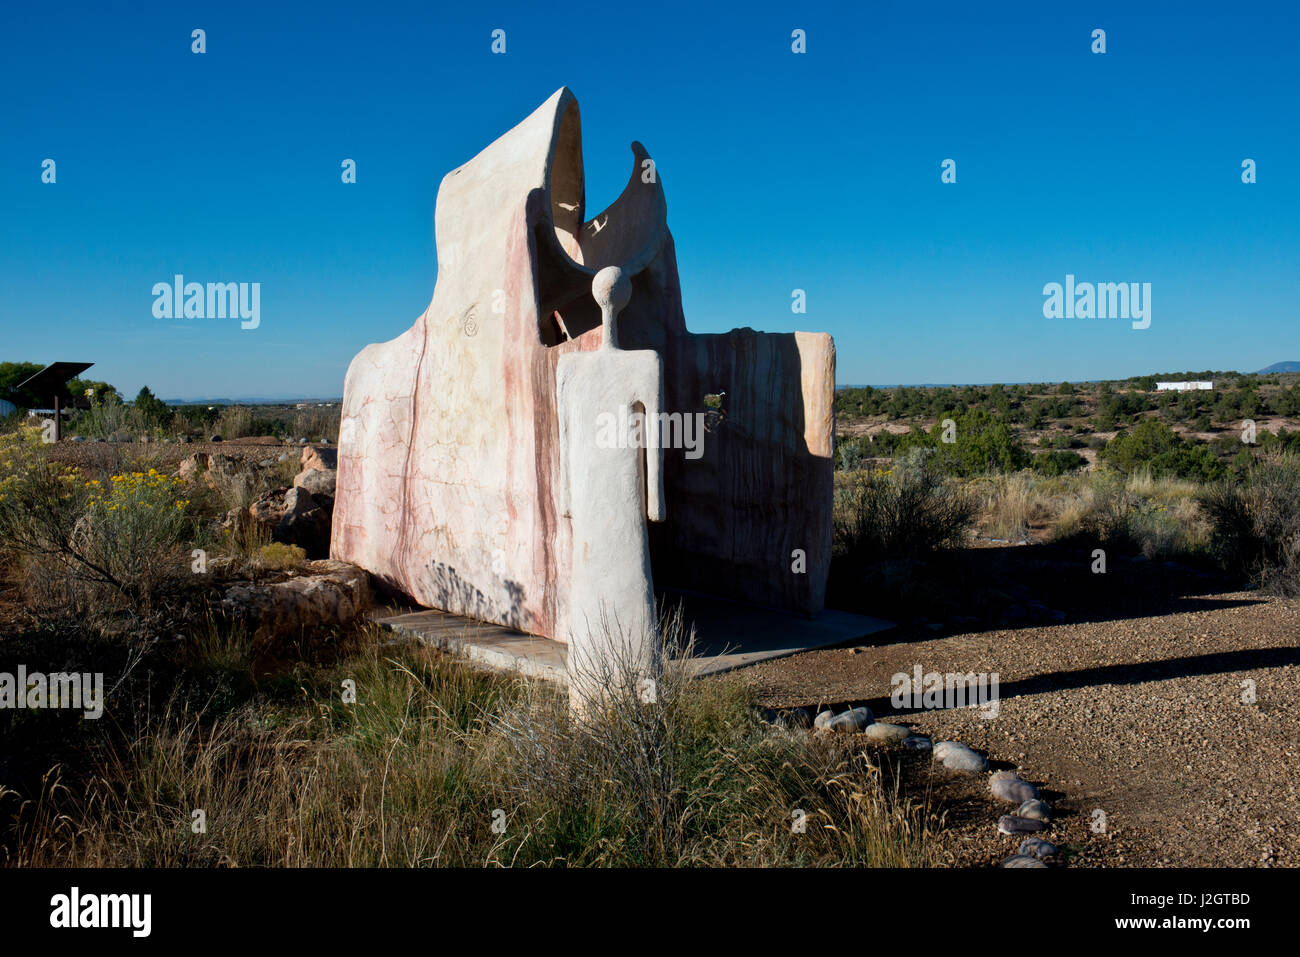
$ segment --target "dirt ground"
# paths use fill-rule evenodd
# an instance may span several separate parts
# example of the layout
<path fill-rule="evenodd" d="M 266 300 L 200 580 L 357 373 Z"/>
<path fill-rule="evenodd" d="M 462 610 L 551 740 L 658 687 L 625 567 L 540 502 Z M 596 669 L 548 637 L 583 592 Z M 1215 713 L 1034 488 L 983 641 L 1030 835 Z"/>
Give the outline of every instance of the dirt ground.
<path fill-rule="evenodd" d="M 916 624 L 879 635 L 871 646 L 838 647 L 765 663 L 740 673 L 766 706 L 778 707 L 868 704 L 880 719 L 903 723 L 935 740 L 957 740 L 987 755 L 994 769 L 1016 769 L 1052 802 L 1057 818 L 1044 837 L 1064 848 L 1075 866 L 1300 866 L 1300 713 L 1294 705 L 1300 688 L 1300 602 L 1248 592 L 1222 592 L 1204 574 L 1134 567 L 1113 568 L 1105 589 L 1087 576 L 1058 567 L 1052 605 L 1066 609 L 1065 621 L 998 630 Z M 997 816 L 1015 811 L 988 795 L 986 774 L 966 776 L 946 771 L 924 756 L 888 751 L 880 758 L 901 772 L 905 793 L 929 798 L 945 818 L 940 840 L 944 861 L 959 866 L 993 865 L 1014 852 L 1020 840 L 996 832 Z M 986 720 L 978 709 L 896 711 L 890 704 L 891 675 L 912 672 L 917 664 L 924 671 L 999 674 L 998 716 Z M 999 551 L 1028 558 L 1031 547 Z"/>

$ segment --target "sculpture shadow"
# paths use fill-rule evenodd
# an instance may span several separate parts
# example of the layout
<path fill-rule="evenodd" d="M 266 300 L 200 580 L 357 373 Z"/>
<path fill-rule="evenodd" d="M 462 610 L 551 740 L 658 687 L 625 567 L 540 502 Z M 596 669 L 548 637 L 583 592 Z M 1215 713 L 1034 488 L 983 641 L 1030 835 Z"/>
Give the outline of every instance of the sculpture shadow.
<path fill-rule="evenodd" d="M 998 684 L 999 701 L 1025 696 L 1110 685 L 1132 686 L 1180 678 L 1232 673 L 1267 668 L 1300 666 L 1300 646 L 1236 650 L 1170 658 L 1154 661 L 1121 663 L 1084 668 L 1072 671 L 1058 671 Z M 808 702 L 801 706 L 811 710 L 828 707 L 838 712 L 851 707 L 868 706 L 878 718 L 899 718 L 935 710 L 952 710 L 915 707 L 896 708 L 888 695 L 840 702 Z"/>
<path fill-rule="evenodd" d="M 372 581 L 384 603 L 394 608 L 416 609 L 424 607 L 465 609 L 456 613 L 465 617 L 481 621 L 499 623 L 526 634 L 524 615 L 524 590 L 522 584 L 508 579 L 502 584 L 506 600 L 492 599 L 476 586 L 461 577 L 453 566 L 434 560 L 429 563 L 432 584 L 437 600 L 431 607 L 415 601 L 391 576 L 372 576 Z"/>
<path fill-rule="evenodd" d="M 873 636 L 872 645 L 940 638 L 956 633 L 1033 628 L 1068 622 L 1121 621 L 1252 605 L 1263 599 L 1220 597 L 1223 592 L 1243 587 L 1243 582 L 1208 566 L 1145 560 L 1137 556 L 1109 555 L 1105 573 L 1095 573 L 1092 548 L 1046 543 L 1007 547 L 965 547 L 935 554 L 921 560 L 884 561 L 865 569 L 835 561 L 832 567 L 828 606 L 877 615 L 899 622 L 900 628 Z"/>

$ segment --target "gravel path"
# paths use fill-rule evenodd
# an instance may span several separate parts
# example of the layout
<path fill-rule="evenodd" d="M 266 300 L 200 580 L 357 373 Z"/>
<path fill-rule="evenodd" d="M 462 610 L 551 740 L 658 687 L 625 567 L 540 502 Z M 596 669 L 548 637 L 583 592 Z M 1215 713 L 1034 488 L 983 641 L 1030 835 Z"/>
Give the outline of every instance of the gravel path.
<path fill-rule="evenodd" d="M 957 740 L 987 754 L 995 768 L 1013 768 L 1040 787 L 1058 811 L 1049 839 L 1070 849 L 1076 864 L 1164 866 L 1300 866 L 1300 712 L 1294 706 L 1300 687 L 1300 601 L 1268 598 L 1250 591 L 1185 598 L 1178 613 L 941 636 L 920 640 L 894 632 L 897 643 L 811 652 L 753 667 L 743 673 L 764 704 L 779 707 L 866 702 L 880 718 L 906 724 L 936 740 Z M 1015 852 L 1016 839 L 995 833 L 996 816 L 1007 811 L 988 796 L 986 775 L 963 778 L 933 771 L 929 760 L 908 758 L 908 786 L 929 788 L 949 814 L 942 841 L 946 859 L 961 866 L 994 863 Z M 920 665 L 924 671 L 1000 674 L 1000 714 L 982 720 L 979 709 L 897 712 L 889 705 L 890 677 Z M 1245 702 L 1247 681 L 1253 682 L 1254 703 Z"/>

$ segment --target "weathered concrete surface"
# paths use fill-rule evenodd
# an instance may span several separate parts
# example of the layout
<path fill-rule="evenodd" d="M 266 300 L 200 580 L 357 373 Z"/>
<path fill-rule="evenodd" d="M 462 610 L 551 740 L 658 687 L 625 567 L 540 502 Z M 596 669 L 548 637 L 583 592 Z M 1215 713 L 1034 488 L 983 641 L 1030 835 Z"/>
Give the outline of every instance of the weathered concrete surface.
<path fill-rule="evenodd" d="M 834 391 L 835 355 L 831 336 L 817 333 L 763 334 L 746 329 L 718 335 L 683 335 L 667 340 L 667 405 L 670 409 L 699 408 L 703 395 L 724 392 L 724 419 L 711 428 L 701 460 L 689 461 L 679 452 L 669 454 L 665 465 L 670 521 L 651 530 L 657 586 L 696 590 L 814 614 L 822 609 L 832 544 Z M 807 573 L 791 572 L 796 548 L 806 555 Z"/>
<path fill-rule="evenodd" d="M 369 346 L 354 359 L 346 377 L 331 555 L 369 569 L 379 581 L 426 605 L 542 635 L 562 637 L 572 550 L 570 521 L 559 514 L 556 365 L 561 355 L 593 350 L 601 344 L 600 312 L 589 290 L 598 269 L 617 264 L 632 280 L 632 300 L 620 318 L 623 349 L 657 351 L 663 360 L 668 410 L 702 413 L 704 394 L 726 391 L 724 414 L 699 460 L 687 460 L 679 448 L 665 451 L 666 523 L 650 537 L 654 578 L 691 581 L 689 585 L 809 613 L 820 611 L 830 551 L 831 451 L 834 353 L 829 336 L 800 333 L 694 336 L 686 331 L 661 179 L 641 144 L 633 144 L 633 170 L 622 196 L 605 212 L 586 220 L 579 111 L 572 93 L 561 88 L 531 116 L 442 180 L 434 218 L 440 271 L 431 303 L 410 329 L 390 342 Z M 793 548 L 806 551 L 807 572 L 791 573 Z"/>
<path fill-rule="evenodd" d="M 376 611 L 372 618 L 376 623 L 396 633 L 409 636 L 439 649 L 463 655 L 471 660 L 495 669 L 567 684 L 567 646 L 559 641 L 526 634 L 505 626 L 469 619 L 438 610 L 387 608 Z"/>

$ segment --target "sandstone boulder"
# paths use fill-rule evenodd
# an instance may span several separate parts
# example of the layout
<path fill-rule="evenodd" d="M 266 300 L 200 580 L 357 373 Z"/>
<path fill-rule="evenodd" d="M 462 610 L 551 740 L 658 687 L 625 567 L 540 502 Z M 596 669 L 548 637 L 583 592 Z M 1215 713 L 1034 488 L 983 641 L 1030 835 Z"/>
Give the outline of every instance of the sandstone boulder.
<path fill-rule="evenodd" d="M 251 518 L 273 530 L 279 523 L 283 517 L 286 509 L 285 498 L 288 490 L 282 488 L 264 492 L 247 508 Z"/>
<path fill-rule="evenodd" d="M 302 468 L 304 472 L 313 469 L 324 471 L 334 471 L 337 467 L 338 449 L 333 447 L 323 447 L 310 445 L 303 448 L 302 459 Z"/>
<path fill-rule="evenodd" d="M 182 460 L 178 465 L 177 475 L 188 482 L 202 481 L 212 488 L 216 488 L 221 483 L 247 470 L 238 458 L 220 453 L 195 453 Z"/>
<path fill-rule="evenodd" d="M 303 629 L 347 623 L 371 607 L 372 597 L 368 573 L 344 561 L 310 561 L 304 569 L 306 573 L 283 582 L 265 585 L 241 584 L 228 587 L 222 602 L 223 610 L 246 626 L 251 633 L 263 638 L 300 633 Z"/>
<path fill-rule="evenodd" d="M 314 468 L 308 468 L 296 475 L 293 481 L 294 486 L 302 489 L 308 492 L 318 504 L 326 505 L 325 499 L 332 506 L 333 499 L 335 494 L 337 473 L 333 470 L 325 470 Z"/>

